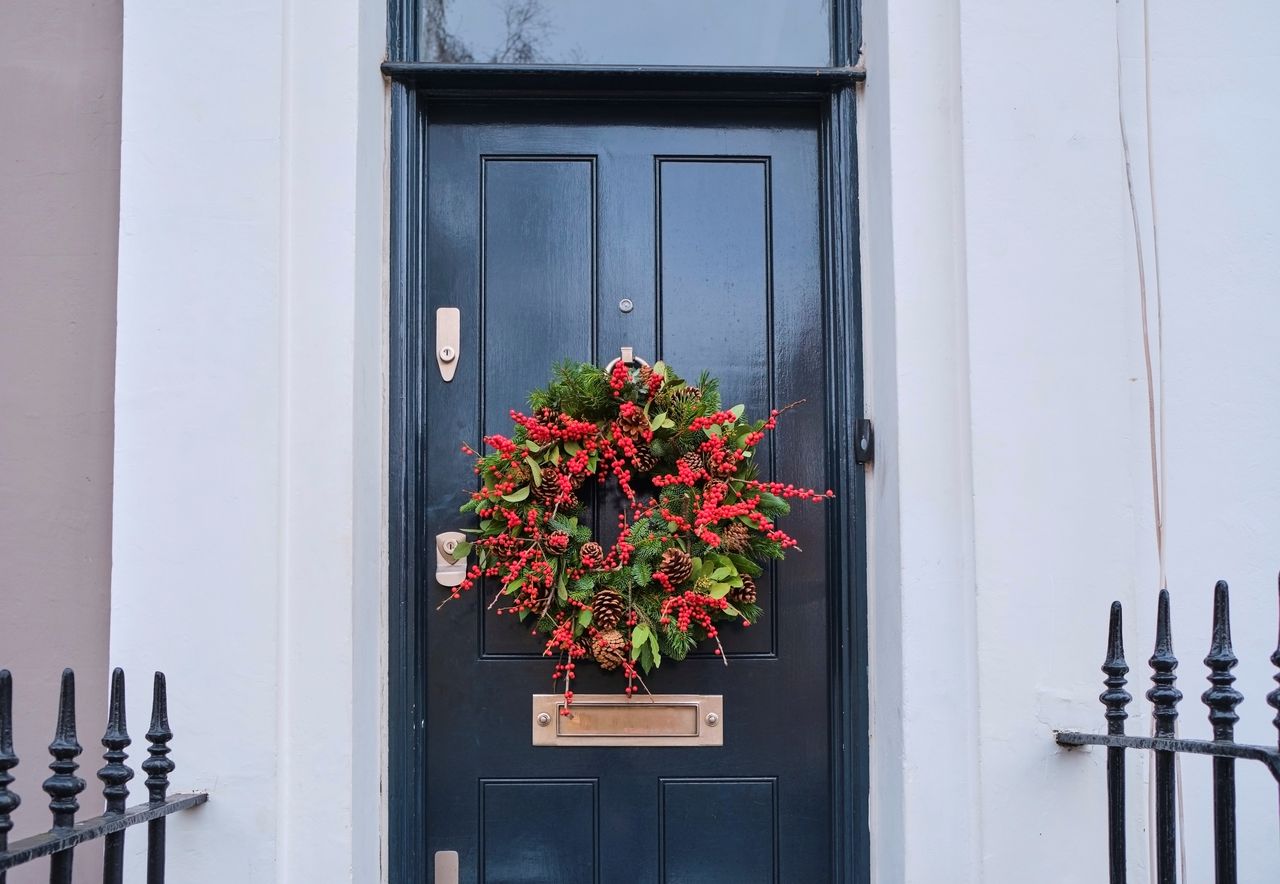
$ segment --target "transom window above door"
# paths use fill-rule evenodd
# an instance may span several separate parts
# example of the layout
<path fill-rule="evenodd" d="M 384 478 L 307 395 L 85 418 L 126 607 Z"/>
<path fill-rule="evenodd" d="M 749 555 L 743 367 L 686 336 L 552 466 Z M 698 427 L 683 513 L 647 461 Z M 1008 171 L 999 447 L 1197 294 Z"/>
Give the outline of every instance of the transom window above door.
<path fill-rule="evenodd" d="M 831 64 L 832 4 L 828 0 L 622 0 L 419 0 L 420 57 L 425 62 L 467 64 L 550 64 L 763 67 L 824 66 Z"/>

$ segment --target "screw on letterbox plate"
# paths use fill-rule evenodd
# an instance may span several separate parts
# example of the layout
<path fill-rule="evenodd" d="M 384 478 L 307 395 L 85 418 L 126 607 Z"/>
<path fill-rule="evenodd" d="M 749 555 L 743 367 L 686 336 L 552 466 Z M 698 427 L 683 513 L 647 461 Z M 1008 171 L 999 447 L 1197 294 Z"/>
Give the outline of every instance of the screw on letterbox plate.
<path fill-rule="evenodd" d="M 713 712 L 711 712 L 706 715 L 706 721 L 709 727 L 713 727 L 717 726 L 719 721 L 719 715 Z"/>
<path fill-rule="evenodd" d="M 544 727 L 549 725 L 551 721 L 551 717 L 549 713 L 543 712 L 537 716 L 537 724 Z"/>

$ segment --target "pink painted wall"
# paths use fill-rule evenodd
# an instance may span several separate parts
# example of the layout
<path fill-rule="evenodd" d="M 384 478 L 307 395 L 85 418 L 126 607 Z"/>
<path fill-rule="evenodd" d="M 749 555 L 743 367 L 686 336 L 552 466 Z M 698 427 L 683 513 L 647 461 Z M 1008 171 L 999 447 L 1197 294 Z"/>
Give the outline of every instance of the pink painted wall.
<path fill-rule="evenodd" d="M 53 731 L 59 673 L 64 665 L 77 669 L 82 775 L 90 783 L 81 801 L 85 816 L 100 812 L 100 787 L 93 773 L 101 766 L 109 629 L 115 306 L 119 179 L 122 12 L 120 0 L 45 0 L 0 3 L 0 294 L 0 664 L 15 676 L 15 738 L 21 762 L 14 787 L 23 798 L 13 838 L 48 826 L 47 797 L 40 789 L 49 759 L 46 748 Z M 77 851 L 78 881 L 94 880 L 95 850 Z M 13 884 L 39 880 L 40 868 L 10 875 Z M 135 741 L 146 723 L 134 721 Z M 145 695 L 141 678 L 133 692 Z"/>

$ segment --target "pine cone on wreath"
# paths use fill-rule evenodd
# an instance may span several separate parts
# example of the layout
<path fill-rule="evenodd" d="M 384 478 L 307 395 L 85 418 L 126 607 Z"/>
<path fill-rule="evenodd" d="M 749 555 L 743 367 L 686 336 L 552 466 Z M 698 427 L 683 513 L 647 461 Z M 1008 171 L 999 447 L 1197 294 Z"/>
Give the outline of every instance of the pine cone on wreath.
<path fill-rule="evenodd" d="M 665 551 L 661 558 L 658 571 L 666 576 L 672 586 L 678 586 L 688 580 L 692 571 L 692 559 L 689 554 L 678 548 L 672 548 Z"/>
<path fill-rule="evenodd" d="M 626 604 L 621 596 L 615 590 L 605 589 L 596 593 L 592 600 L 592 622 L 600 630 L 613 630 L 620 622 L 625 611 Z"/>
<path fill-rule="evenodd" d="M 645 473 L 650 473 L 656 465 L 657 459 L 647 447 L 642 446 L 637 448 L 636 455 L 632 458 L 632 462 L 638 472 Z"/>
<path fill-rule="evenodd" d="M 673 391 L 673 398 L 679 401 L 685 401 L 687 402 L 696 400 L 700 398 L 702 394 L 701 389 L 695 386 L 686 386 Z"/>
<path fill-rule="evenodd" d="M 642 411 L 636 409 L 618 417 L 616 422 L 620 430 L 626 435 L 634 438 L 642 435 L 649 427 L 649 422 Z"/>
<path fill-rule="evenodd" d="M 626 638 L 617 628 L 598 633 L 592 642 L 592 652 L 601 669 L 612 670 L 618 667 L 626 658 Z"/>
<path fill-rule="evenodd" d="M 742 587 L 736 587 L 731 589 L 728 595 L 729 600 L 733 603 L 755 604 L 757 600 L 757 587 L 753 578 L 745 574 L 741 575 L 742 583 Z"/>
<path fill-rule="evenodd" d="M 554 505 L 555 501 L 561 490 L 558 482 L 559 470 L 555 465 L 550 464 L 542 468 L 540 484 L 534 488 L 534 496 L 545 506 L 550 507 Z"/>
<path fill-rule="evenodd" d="M 530 483 L 533 474 L 527 464 L 522 461 L 516 461 L 511 464 L 509 478 L 518 486 Z"/>
<path fill-rule="evenodd" d="M 639 385 L 647 391 L 652 380 L 654 373 L 652 367 L 646 364 L 642 364 L 638 372 L 638 379 Z"/>
<path fill-rule="evenodd" d="M 729 552 L 736 553 L 746 552 L 750 546 L 750 530 L 745 524 L 735 521 L 723 530 L 720 536 L 722 548 Z"/>
<path fill-rule="evenodd" d="M 589 568 L 598 566 L 603 562 L 605 553 L 602 546 L 598 542 L 592 541 L 588 541 L 582 545 L 579 551 L 579 556 L 581 561 L 584 566 Z"/>

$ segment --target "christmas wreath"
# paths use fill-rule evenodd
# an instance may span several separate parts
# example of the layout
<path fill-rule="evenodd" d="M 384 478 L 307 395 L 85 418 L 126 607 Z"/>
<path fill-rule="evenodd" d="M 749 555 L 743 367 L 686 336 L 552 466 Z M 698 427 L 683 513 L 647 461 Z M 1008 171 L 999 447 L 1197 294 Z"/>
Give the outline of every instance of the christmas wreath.
<path fill-rule="evenodd" d="M 717 622 L 737 620 L 747 627 L 761 618 L 755 581 L 765 561 L 782 558 L 797 543 L 775 523 L 790 510 L 787 499 L 820 500 L 833 494 L 757 478 L 756 449 L 785 409 L 773 410 L 766 420 L 747 421 L 742 405 L 722 410 L 715 380 L 704 374 L 695 387 L 662 363 L 633 366 L 619 360 L 608 370 L 587 363 L 565 363 L 556 368 L 551 384 L 530 394 L 531 414 L 511 412 L 514 434 L 484 437 L 490 453 L 481 454 L 464 444 L 463 452 L 474 457 L 480 487 L 460 509 L 479 517 L 474 539 L 455 550 L 455 557 L 474 551 L 477 560 L 450 599 L 486 580 L 497 586 L 490 608 L 518 618 L 544 637 L 544 654 L 559 657 L 554 678 L 563 679 L 566 706 L 573 701 L 572 682 L 578 662 L 593 659 L 604 670 L 623 670 L 628 696 L 663 659 L 681 660 L 705 639 L 715 642 L 714 654 L 724 657 Z M 625 498 L 616 541 L 607 551 L 583 520 L 583 489 L 590 481 L 606 486 L 611 476 Z"/>

